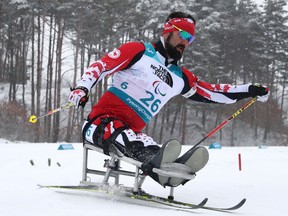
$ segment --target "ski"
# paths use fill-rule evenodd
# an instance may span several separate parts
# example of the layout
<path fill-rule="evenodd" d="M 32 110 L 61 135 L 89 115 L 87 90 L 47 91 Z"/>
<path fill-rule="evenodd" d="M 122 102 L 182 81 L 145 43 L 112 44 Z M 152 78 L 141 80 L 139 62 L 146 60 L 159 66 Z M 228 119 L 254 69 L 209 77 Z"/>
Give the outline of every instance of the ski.
<path fill-rule="evenodd" d="M 222 208 L 220 207 L 215 207 L 205 206 L 201 207 L 201 208 L 209 210 L 218 211 L 231 211 L 236 210 L 240 208 L 245 204 L 246 200 L 246 198 L 243 198 L 240 202 L 235 205 L 231 207 L 225 207 L 227 208 L 223 207 Z"/>
<path fill-rule="evenodd" d="M 169 199 L 152 195 L 148 195 L 148 197 L 147 198 L 142 196 L 139 197 L 138 195 L 133 195 L 133 197 L 136 196 L 135 198 L 143 200 L 147 199 L 148 201 L 157 202 L 161 201 L 166 203 L 161 203 L 164 204 L 169 203 L 173 205 L 173 204 L 180 205 L 175 207 L 186 209 L 196 209 L 200 208 L 208 210 L 217 211 L 221 211 L 223 212 L 228 211 L 232 211 L 236 210 L 240 208 L 245 204 L 246 200 L 246 198 L 242 199 L 240 202 L 233 206 L 229 207 L 218 207 L 206 206 L 206 204 L 208 200 L 208 198 L 203 199 L 203 201 L 198 204 L 194 204 L 178 201 L 172 200 L 174 201 L 169 200 Z"/>
<path fill-rule="evenodd" d="M 151 195 L 144 195 L 132 194 L 127 196 L 129 196 L 129 198 L 141 200 L 155 203 L 176 208 L 189 210 L 202 208 L 204 207 L 208 200 L 208 198 L 204 198 L 199 204 L 195 204 L 183 202 L 179 201 L 171 200 L 167 198 Z"/>
<path fill-rule="evenodd" d="M 143 191 L 136 194 L 134 194 L 131 187 L 126 187 L 122 186 L 118 187 L 113 187 L 105 185 L 79 185 L 75 186 L 71 185 L 37 185 L 41 188 L 60 189 L 78 190 L 83 191 L 96 192 L 109 193 L 113 195 L 117 195 L 120 197 L 124 197 L 136 200 L 138 200 L 158 204 L 180 210 L 187 210 L 187 211 L 195 209 L 202 209 L 214 211 L 228 212 L 231 211 L 236 210 L 242 207 L 246 201 L 245 198 L 235 205 L 230 207 L 218 207 L 206 206 L 207 201 L 208 203 L 208 198 L 204 198 L 200 203 L 196 204 L 178 201 L 163 197 L 149 194 Z"/>
<path fill-rule="evenodd" d="M 195 204 L 189 203 L 173 200 L 166 198 L 149 194 L 142 191 L 138 194 L 134 194 L 132 188 L 128 187 L 124 187 L 122 186 L 116 189 L 108 186 L 88 185 L 80 185 L 76 186 L 68 185 L 37 185 L 41 188 L 58 189 L 64 189 L 77 190 L 95 192 L 109 193 L 123 197 L 129 198 L 134 200 L 138 200 L 148 202 L 159 204 L 166 206 L 184 210 L 185 209 L 189 210 L 202 208 L 207 202 L 209 198 L 204 198 L 199 204 Z"/>

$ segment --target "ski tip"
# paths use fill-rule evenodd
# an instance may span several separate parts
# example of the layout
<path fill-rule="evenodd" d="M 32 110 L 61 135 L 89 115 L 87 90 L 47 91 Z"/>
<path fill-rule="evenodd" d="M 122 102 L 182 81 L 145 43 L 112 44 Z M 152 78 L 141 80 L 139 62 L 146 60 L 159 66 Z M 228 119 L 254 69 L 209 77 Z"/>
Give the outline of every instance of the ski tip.
<path fill-rule="evenodd" d="M 208 198 L 204 198 L 201 203 L 198 204 L 198 206 L 203 206 L 208 202 Z"/>
<path fill-rule="evenodd" d="M 238 204 L 233 207 L 225 209 L 223 210 L 228 210 L 228 211 L 232 210 L 236 210 L 242 207 L 245 203 L 246 202 L 246 198 L 243 198 Z"/>
<path fill-rule="evenodd" d="M 242 205 L 248 200 L 245 198 L 243 198 L 240 203 L 242 203 Z"/>

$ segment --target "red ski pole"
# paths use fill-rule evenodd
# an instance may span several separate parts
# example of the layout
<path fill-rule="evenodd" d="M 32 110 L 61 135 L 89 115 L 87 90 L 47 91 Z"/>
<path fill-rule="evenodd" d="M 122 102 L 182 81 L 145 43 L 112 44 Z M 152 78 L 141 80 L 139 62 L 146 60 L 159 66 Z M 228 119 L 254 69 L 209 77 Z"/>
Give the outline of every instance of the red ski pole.
<path fill-rule="evenodd" d="M 208 138 L 210 137 L 216 132 L 222 128 L 232 119 L 233 119 L 255 102 L 257 99 L 257 97 L 254 97 L 247 103 L 233 114 L 228 118 L 220 124 L 210 132 L 197 143 L 190 149 L 178 159 L 182 158 L 181 159 L 181 160 L 185 160 L 185 157 L 190 157 L 190 155 L 198 145 L 199 145 Z"/>

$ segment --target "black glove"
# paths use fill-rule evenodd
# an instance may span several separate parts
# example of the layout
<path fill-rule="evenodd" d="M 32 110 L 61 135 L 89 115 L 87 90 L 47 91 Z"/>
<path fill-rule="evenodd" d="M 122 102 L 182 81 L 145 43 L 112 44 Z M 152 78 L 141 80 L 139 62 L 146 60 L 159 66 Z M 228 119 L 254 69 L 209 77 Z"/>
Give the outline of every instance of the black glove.
<path fill-rule="evenodd" d="M 78 108 L 80 106 L 84 107 L 86 104 L 88 100 L 89 96 L 89 92 L 87 88 L 80 86 L 82 87 L 71 88 L 71 92 L 68 99 L 71 103 L 73 103 L 76 108 Z"/>
<path fill-rule="evenodd" d="M 260 101 L 264 102 L 267 101 L 270 94 L 270 92 L 268 88 L 259 84 L 252 84 L 254 85 L 250 85 L 248 89 L 249 93 L 251 97 L 257 97 L 257 100 Z"/>

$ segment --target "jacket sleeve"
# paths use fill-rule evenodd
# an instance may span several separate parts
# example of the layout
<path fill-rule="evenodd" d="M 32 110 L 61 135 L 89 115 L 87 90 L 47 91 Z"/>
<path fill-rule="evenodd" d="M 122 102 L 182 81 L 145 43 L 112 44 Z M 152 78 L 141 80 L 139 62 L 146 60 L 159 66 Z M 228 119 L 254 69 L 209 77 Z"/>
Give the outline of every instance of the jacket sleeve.
<path fill-rule="evenodd" d="M 184 87 L 181 94 L 185 97 L 195 101 L 211 103 L 222 103 L 227 104 L 234 103 L 239 100 L 250 97 L 248 90 L 250 84 L 241 85 L 221 84 L 212 84 L 202 81 L 196 76 L 186 68 L 182 68 L 184 84 Z"/>
<path fill-rule="evenodd" d="M 129 67 L 142 56 L 145 50 L 144 44 L 137 42 L 131 42 L 124 44 L 118 48 L 106 54 L 100 59 L 93 63 L 87 68 L 82 76 L 80 81 L 78 82 L 76 87 L 85 87 L 90 91 L 91 88 L 105 77 L 114 73 L 118 71 Z"/>

